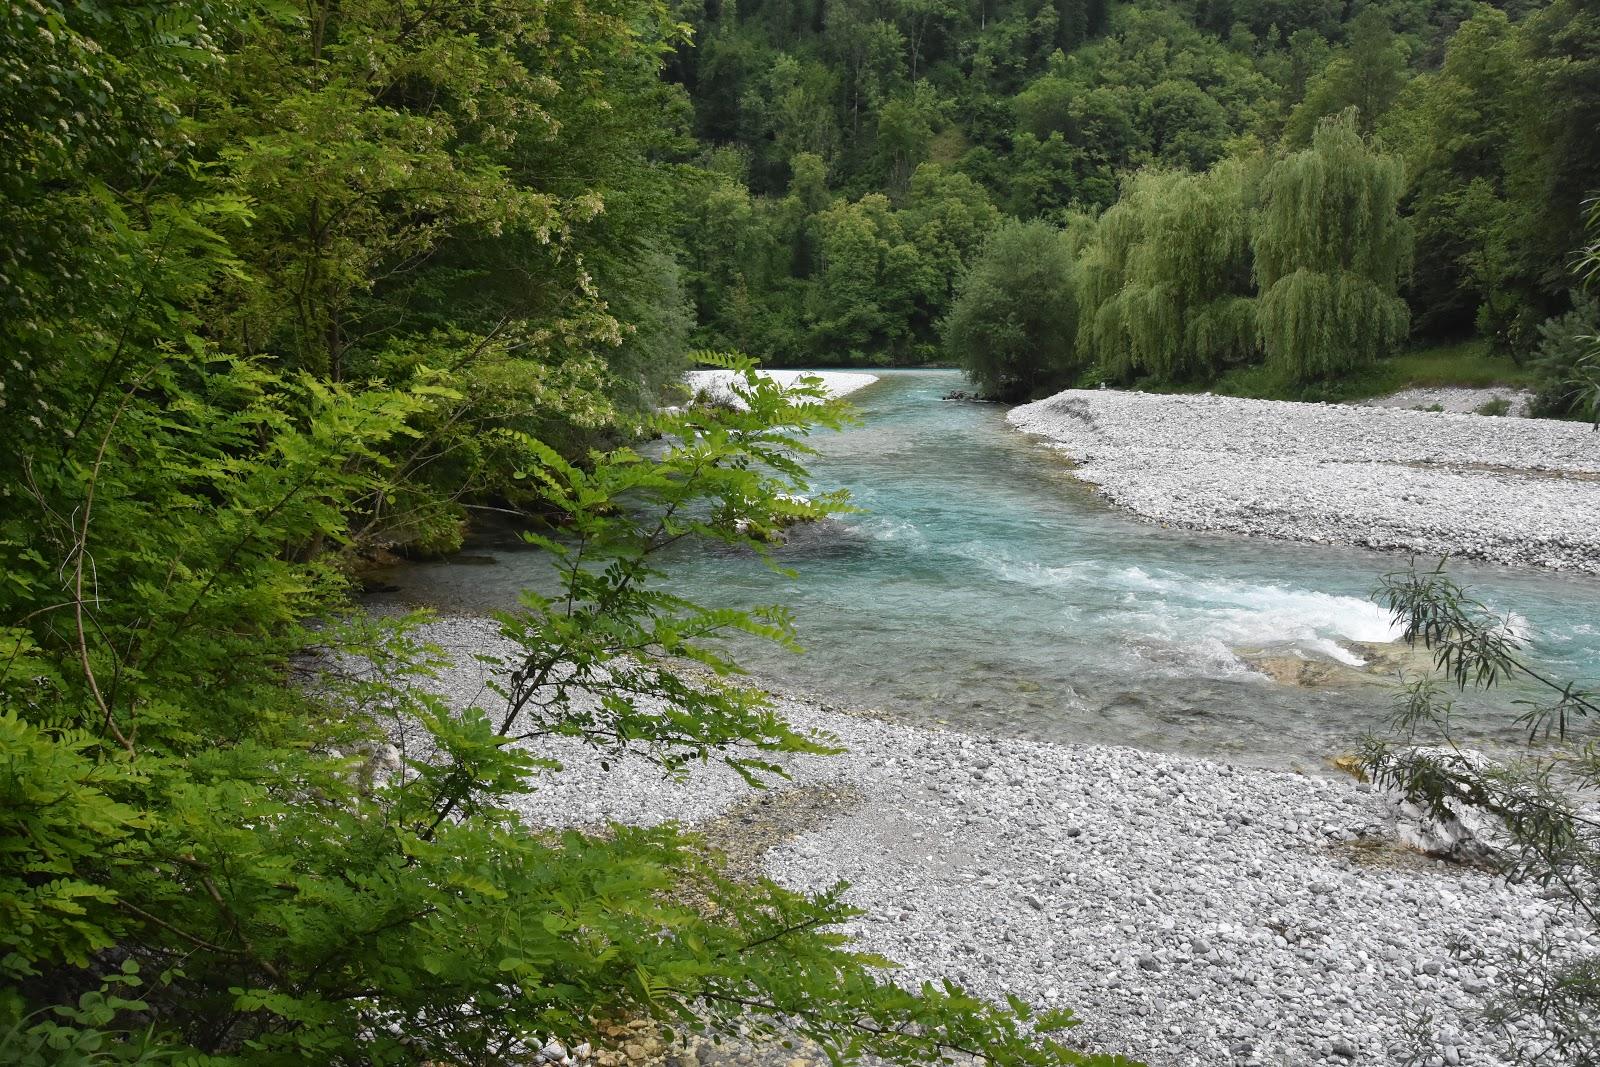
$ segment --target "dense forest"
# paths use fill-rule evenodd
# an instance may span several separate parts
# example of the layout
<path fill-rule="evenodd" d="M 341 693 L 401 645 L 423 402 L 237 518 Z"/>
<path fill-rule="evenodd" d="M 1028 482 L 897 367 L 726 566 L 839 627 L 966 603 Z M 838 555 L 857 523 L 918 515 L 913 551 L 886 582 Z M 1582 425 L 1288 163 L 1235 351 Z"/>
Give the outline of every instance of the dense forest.
<path fill-rule="evenodd" d="M 835 0 L 680 8 L 657 0 L 198 0 L 192 3 L 18 0 L 0 18 L 0 338 L 0 1059 L 15 1063 L 504 1063 L 617 1019 L 652 1018 L 666 1028 L 789 1027 L 846 1059 L 869 1053 L 908 1063 L 978 1050 L 1005 1064 L 1110 1062 L 1041 1035 L 1071 1019 L 978 1001 L 950 984 L 902 990 L 836 931 L 853 914 L 840 897 L 732 881 L 677 829 L 530 834 L 502 803 L 553 769 L 506 742 L 546 733 L 646 755 L 671 773 L 716 758 L 761 779 L 773 753 L 829 750 L 828 739 L 792 732 L 704 641 L 728 630 L 792 642 L 788 615 L 701 606 L 655 589 L 657 548 L 696 536 L 756 550 L 763 525 L 827 515 L 840 501 L 804 495 L 804 435 L 843 416 L 813 391 L 801 406 L 750 376 L 747 410 L 674 409 L 691 358 L 743 369 L 734 349 L 773 364 L 966 362 L 987 392 L 1022 395 L 1075 380 L 1196 382 L 1262 363 L 1296 380 L 1326 378 L 1408 342 L 1477 336 L 1522 358 L 1582 365 L 1595 310 L 1570 295 L 1586 197 L 1600 186 L 1600 9 L 1590 0 L 1496 7 L 1441 0 L 1345 8 L 1291 0 L 1108 4 L 1085 0 Z M 446 554 L 490 511 L 542 518 L 532 542 L 566 569 L 564 598 L 527 597 L 487 711 L 453 716 L 424 686 L 437 654 L 408 637 L 411 619 L 351 616 L 351 596 L 373 558 Z M 432 757 L 387 767 L 387 725 L 399 716 L 421 725 Z M 713 679 L 697 689 L 642 663 L 651 649 L 702 661 Z M 572 688 L 604 678 L 601 706 L 577 704 Z M 1568 403 L 1570 370 L 1556 366 L 1551 409 Z"/>
<path fill-rule="evenodd" d="M 1546 410 L 1561 411 L 1573 337 L 1594 332 L 1594 308 L 1574 298 L 1573 253 L 1584 244 L 1583 201 L 1599 189 L 1600 23 L 1591 5 L 1175 3 L 838 3 L 709 7 L 694 15 L 695 43 L 668 66 L 690 93 L 702 173 L 685 222 L 686 283 L 703 338 L 788 363 L 914 363 L 960 357 L 991 391 L 1017 395 L 1078 381 L 1202 382 L 1263 360 L 1287 382 L 1336 377 L 1404 346 L 1478 339 L 1518 360 L 1555 358 Z"/>

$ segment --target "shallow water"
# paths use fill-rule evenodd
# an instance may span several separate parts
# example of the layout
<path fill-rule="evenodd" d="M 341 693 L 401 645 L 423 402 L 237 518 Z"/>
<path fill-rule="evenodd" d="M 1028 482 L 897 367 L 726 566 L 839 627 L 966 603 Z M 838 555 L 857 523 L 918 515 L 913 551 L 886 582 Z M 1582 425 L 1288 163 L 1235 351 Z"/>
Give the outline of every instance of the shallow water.
<path fill-rule="evenodd" d="M 954 371 L 896 371 L 852 397 L 864 422 L 820 440 L 812 470 L 819 488 L 847 485 L 864 513 L 797 531 L 778 558 L 799 576 L 786 582 L 746 555 L 695 549 L 674 559 L 674 582 L 701 602 L 786 603 L 796 615 L 805 655 L 755 644 L 740 647 L 741 660 L 766 682 L 893 715 L 1009 734 L 1121 744 L 1311 769 L 1384 724 L 1393 690 L 1380 680 L 1354 680 L 1330 688 L 1304 689 L 1275 682 L 1245 666 L 1235 649 L 1358 660 L 1344 643 L 1385 641 L 1394 635 L 1388 618 L 1368 597 L 1381 574 L 1406 564 L 1396 555 L 1160 528 L 1108 507 L 1074 477 L 1058 452 L 1005 426 L 1003 407 L 940 401 L 962 382 Z M 1464 564 L 1451 568 L 1476 596 L 1499 612 L 1515 612 L 1533 658 L 1558 676 L 1596 681 L 1600 661 L 1600 579 Z M 386 576 L 400 591 L 387 597 L 464 611 L 506 607 L 546 566 L 538 553 L 493 544 L 470 551 L 493 566 L 452 562 L 407 566 Z M 1468 699 L 1465 719 L 1474 730 L 1511 736 L 1479 701 Z"/>

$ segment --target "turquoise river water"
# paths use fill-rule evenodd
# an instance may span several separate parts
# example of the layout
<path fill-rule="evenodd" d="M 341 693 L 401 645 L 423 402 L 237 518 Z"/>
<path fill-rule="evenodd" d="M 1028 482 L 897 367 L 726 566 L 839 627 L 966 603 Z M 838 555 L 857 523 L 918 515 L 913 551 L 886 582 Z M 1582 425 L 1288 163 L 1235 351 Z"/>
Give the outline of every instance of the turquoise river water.
<path fill-rule="evenodd" d="M 1407 562 L 1396 555 L 1162 528 L 1111 508 L 1077 480 L 1058 451 L 1006 427 L 1003 407 L 940 400 L 962 382 L 954 371 L 896 371 L 851 397 L 862 416 L 860 425 L 820 438 L 812 469 L 818 487 L 848 486 L 863 513 L 796 531 L 778 557 L 799 576 L 785 582 L 748 555 L 696 548 L 673 559 L 673 581 L 701 602 L 785 603 L 795 611 L 805 655 L 753 643 L 739 647 L 740 658 L 762 682 L 898 717 L 1015 735 L 1119 744 L 1311 769 L 1385 723 L 1393 697 L 1389 685 L 1352 674 L 1332 685 L 1308 689 L 1276 682 L 1251 669 L 1235 652 L 1352 659 L 1343 642 L 1379 642 L 1393 637 L 1392 624 L 1369 597 L 1380 575 Z M 1477 597 L 1499 612 L 1512 613 L 1535 661 L 1561 677 L 1595 682 L 1600 664 L 1600 579 L 1462 563 L 1452 569 Z M 399 589 L 380 597 L 468 612 L 513 606 L 519 588 L 540 583 L 548 565 L 535 551 L 490 541 L 454 561 L 400 567 L 386 578 Z M 1467 698 L 1465 721 L 1474 730 L 1511 736 L 1481 702 Z"/>

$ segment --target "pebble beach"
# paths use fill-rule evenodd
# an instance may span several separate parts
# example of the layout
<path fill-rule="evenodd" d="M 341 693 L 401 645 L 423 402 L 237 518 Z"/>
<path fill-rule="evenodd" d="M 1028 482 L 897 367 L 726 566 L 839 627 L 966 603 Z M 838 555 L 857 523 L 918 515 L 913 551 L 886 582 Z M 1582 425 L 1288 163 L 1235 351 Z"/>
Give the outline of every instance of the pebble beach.
<path fill-rule="evenodd" d="M 611 822 L 713 826 L 753 868 L 795 888 L 819 889 L 848 880 L 850 900 L 868 913 L 853 929 L 864 947 L 902 963 L 907 981 L 946 976 L 988 997 L 1015 992 L 1038 1004 L 1073 1008 L 1082 1022 L 1073 1040 L 1161 1067 L 1195 1064 L 1403 1063 L 1496 1065 L 1507 1034 L 1487 1027 L 1481 1013 L 1501 977 L 1494 967 L 1457 957 L 1463 944 L 1493 957 L 1546 934 L 1585 952 L 1596 946 L 1533 886 L 1513 886 L 1480 868 L 1445 864 L 1400 846 L 1394 800 L 1351 778 L 1270 771 L 1119 747 L 1060 745 L 909 726 L 812 700 L 778 696 L 775 705 L 792 725 L 839 739 L 845 755 L 788 759 L 792 779 L 758 795 L 720 765 L 697 768 L 686 783 L 669 781 L 643 760 L 621 759 L 602 771 L 598 757 L 576 745 L 543 743 L 538 751 L 565 764 L 520 801 L 521 814 L 533 826 L 598 826 Z M 504 647 L 489 620 L 453 616 L 430 624 L 423 634 L 457 662 L 438 683 L 458 706 L 487 700 L 483 668 L 470 657 Z M 803 823 L 774 829 L 757 812 L 820 793 L 836 799 L 821 809 L 806 802 Z"/>
<path fill-rule="evenodd" d="M 1600 574 L 1600 435 L 1581 423 L 1366 406 L 1291 403 L 1210 395 L 1169 395 L 1103 390 L 1069 390 L 1009 412 L 1011 425 L 1057 444 L 1077 465 L 1076 473 L 1112 502 L 1158 523 L 1299 541 L 1342 544 L 1430 556 L 1456 556 L 1494 562 Z"/>

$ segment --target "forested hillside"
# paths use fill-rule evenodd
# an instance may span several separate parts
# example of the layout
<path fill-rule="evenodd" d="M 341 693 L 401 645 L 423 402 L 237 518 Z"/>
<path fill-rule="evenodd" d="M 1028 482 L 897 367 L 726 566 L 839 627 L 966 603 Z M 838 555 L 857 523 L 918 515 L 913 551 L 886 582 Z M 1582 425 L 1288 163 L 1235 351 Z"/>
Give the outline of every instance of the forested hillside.
<path fill-rule="evenodd" d="M 678 51 L 667 68 L 690 91 L 702 169 L 681 233 L 701 337 L 740 346 L 776 362 L 910 363 L 964 356 L 991 390 L 1012 393 L 1079 380 L 1200 382 L 1264 359 L 1290 381 L 1338 376 L 1407 344 L 1479 339 L 1522 360 L 1593 327 L 1592 307 L 1539 331 L 1574 308 L 1573 252 L 1585 243 L 1581 204 L 1600 187 L 1600 17 L 1591 3 L 1374 3 L 961 3 L 832 1 L 709 5 L 692 13 L 694 48 Z M 1058 230 L 1066 249 L 1057 257 L 1022 241 L 1009 218 Z M 998 232 L 953 320 L 964 271 Z M 1023 249 L 1056 280 L 1017 278 Z M 996 367 L 1019 359 L 1031 365 L 1018 377 Z M 1027 309 L 995 296 L 1027 290 Z M 1318 123 L 1340 123 L 1316 145 Z"/>

